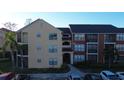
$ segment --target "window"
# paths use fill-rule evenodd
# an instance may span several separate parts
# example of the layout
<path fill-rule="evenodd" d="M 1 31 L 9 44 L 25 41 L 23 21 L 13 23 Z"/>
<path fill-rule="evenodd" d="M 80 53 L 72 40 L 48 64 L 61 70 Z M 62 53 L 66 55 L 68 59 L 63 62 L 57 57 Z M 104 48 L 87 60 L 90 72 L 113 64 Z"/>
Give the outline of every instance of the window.
<path fill-rule="evenodd" d="M 117 35 L 117 40 L 124 40 L 124 34 L 122 33 L 118 34 Z"/>
<path fill-rule="evenodd" d="M 88 49 L 88 53 L 96 53 L 97 51 L 97 44 L 89 44 L 87 45 Z"/>
<path fill-rule="evenodd" d="M 27 32 L 23 32 L 22 34 L 23 38 L 22 36 L 22 42 L 24 43 L 28 43 L 28 33 Z"/>
<path fill-rule="evenodd" d="M 124 44 L 117 44 L 116 47 L 118 51 L 124 51 Z"/>
<path fill-rule="evenodd" d="M 74 55 L 74 61 L 77 62 L 81 62 L 85 60 L 85 56 L 83 55 Z"/>
<path fill-rule="evenodd" d="M 85 40 L 85 35 L 83 34 L 74 34 L 74 40 Z"/>
<path fill-rule="evenodd" d="M 41 45 L 37 45 L 36 47 L 38 51 L 41 50 Z"/>
<path fill-rule="evenodd" d="M 50 33 L 49 36 L 49 40 L 57 40 L 57 33 Z"/>
<path fill-rule="evenodd" d="M 49 46 L 49 53 L 56 53 L 57 51 L 57 46 Z"/>
<path fill-rule="evenodd" d="M 85 48 L 84 44 L 77 44 L 79 45 L 74 45 L 74 50 L 77 51 L 84 51 L 85 49 Z"/>
<path fill-rule="evenodd" d="M 103 74 L 107 77 L 106 73 L 103 72 Z"/>
<path fill-rule="evenodd" d="M 21 42 L 21 32 L 17 32 L 17 42 Z"/>
<path fill-rule="evenodd" d="M 49 65 L 57 65 L 57 59 L 55 58 L 50 58 L 49 61 Z"/>
<path fill-rule="evenodd" d="M 37 32 L 36 35 L 38 38 L 41 37 L 41 33 L 39 32 Z"/>
<path fill-rule="evenodd" d="M 37 62 L 40 63 L 41 63 L 41 59 L 37 59 Z"/>

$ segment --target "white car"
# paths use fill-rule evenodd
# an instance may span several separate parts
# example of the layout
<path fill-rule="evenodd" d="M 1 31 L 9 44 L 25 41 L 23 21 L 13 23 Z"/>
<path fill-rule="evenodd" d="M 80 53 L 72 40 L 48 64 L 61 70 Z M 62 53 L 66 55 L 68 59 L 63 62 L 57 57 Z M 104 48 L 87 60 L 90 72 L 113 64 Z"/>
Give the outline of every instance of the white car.
<path fill-rule="evenodd" d="M 110 71 L 102 71 L 100 74 L 103 80 L 118 80 L 119 79 L 116 74 Z"/>
<path fill-rule="evenodd" d="M 69 75 L 68 78 L 70 80 L 81 80 L 81 76 L 80 75 L 76 73 L 73 73 Z"/>
<path fill-rule="evenodd" d="M 116 72 L 117 77 L 122 80 L 124 80 L 124 72 Z"/>

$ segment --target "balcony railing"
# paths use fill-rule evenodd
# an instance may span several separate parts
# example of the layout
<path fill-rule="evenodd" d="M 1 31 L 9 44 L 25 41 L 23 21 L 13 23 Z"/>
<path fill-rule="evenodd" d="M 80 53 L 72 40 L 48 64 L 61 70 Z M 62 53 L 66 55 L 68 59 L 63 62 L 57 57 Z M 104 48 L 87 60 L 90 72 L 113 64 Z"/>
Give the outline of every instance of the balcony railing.
<path fill-rule="evenodd" d="M 71 40 L 71 37 L 62 37 L 62 40 Z"/>
<path fill-rule="evenodd" d="M 98 35 L 96 34 L 89 34 L 87 35 L 86 36 L 86 41 L 89 42 L 98 42 Z"/>
<path fill-rule="evenodd" d="M 97 49 L 88 49 L 88 53 L 97 53 Z"/>
<path fill-rule="evenodd" d="M 19 49 L 18 50 L 18 55 L 28 55 L 28 45 L 21 45 Z"/>
<path fill-rule="evenodd" d="M 72 48 L 62 48 L 62 51 L 65 52 L 71 52 L 72 50 Z"/>
<path fill-rule="evenodd" d="M 116 35 L 110 34 L 106 35 L 105 35 L 104 39 L 105 37 L 104 41 L 107 42 L 115 42 L 116 40 Z"/>

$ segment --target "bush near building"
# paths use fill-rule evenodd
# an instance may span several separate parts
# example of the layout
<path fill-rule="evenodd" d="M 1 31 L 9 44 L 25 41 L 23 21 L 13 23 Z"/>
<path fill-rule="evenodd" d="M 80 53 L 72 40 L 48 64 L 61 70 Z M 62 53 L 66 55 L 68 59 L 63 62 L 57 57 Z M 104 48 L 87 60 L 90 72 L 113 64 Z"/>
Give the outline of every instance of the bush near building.
<path fill-rule="evenodd" d="M 75 63 L 74 66 L 80 69 L 87 69 L 88 70 L 89 69 L 93 71 L 98 72 L 102 70 L 111 70 L 115 72 L 120 71 L 124 71 L 124 63 L 122 62 L 115 63 L 111 63 L 111 67 L 109 69 L 108 64 L 95 63 L 95 64 L 91 62 L 81 62 L 79 63 Z"/>
<path fill-rule="evenodd" d="M 7 60 L 1 60 L 0 63 L 0 72 L 2 73 L 7 72 L 11 72 L 12 70 L 12 65 L 11 61 Z"/>

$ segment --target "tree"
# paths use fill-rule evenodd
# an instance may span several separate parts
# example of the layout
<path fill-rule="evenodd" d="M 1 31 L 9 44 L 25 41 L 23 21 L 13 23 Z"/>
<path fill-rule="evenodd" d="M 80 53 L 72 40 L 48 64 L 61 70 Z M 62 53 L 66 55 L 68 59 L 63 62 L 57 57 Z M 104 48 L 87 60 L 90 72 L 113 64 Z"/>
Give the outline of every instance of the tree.
<path fill-rule="evenodd" d="M 10 29 L 8 30 L 15 31 L 16 30 L 17 24 L 9 22 L 7 22 L 3 24 L 5 28 Z"/>
<path fill-rule="evenodd" d="M 111 64 L 112 63 L 115 61 L 116 62 L 118 60 L 119 56 L 118 50 L 116 48 L 108 47 L 104 49 L 104 55 L 105 61 L 108 61 L 104 63 L 108 63 L 108 66 L 110 70 Z"/>
<path fill-rule="evenodd" d="M 2 49 L 4 50 L 4 53 L 8 47 L 10 50 L 11 61 L 12 63 L 13 69 L 14 71 L 15 65 L 15 61 L 14 54 L 16 50 L 18 45 L 17 46 L 16 37 L 16 33 L 15 32 L 11 32 L 15 30 L 16 26 L 16 24 L 14 23 L 8 22 L 4 24 L 5 28 L 10 29 L 8 30 L 12 30 L 5 33 L 5 37 L 3 47 Z"/>

